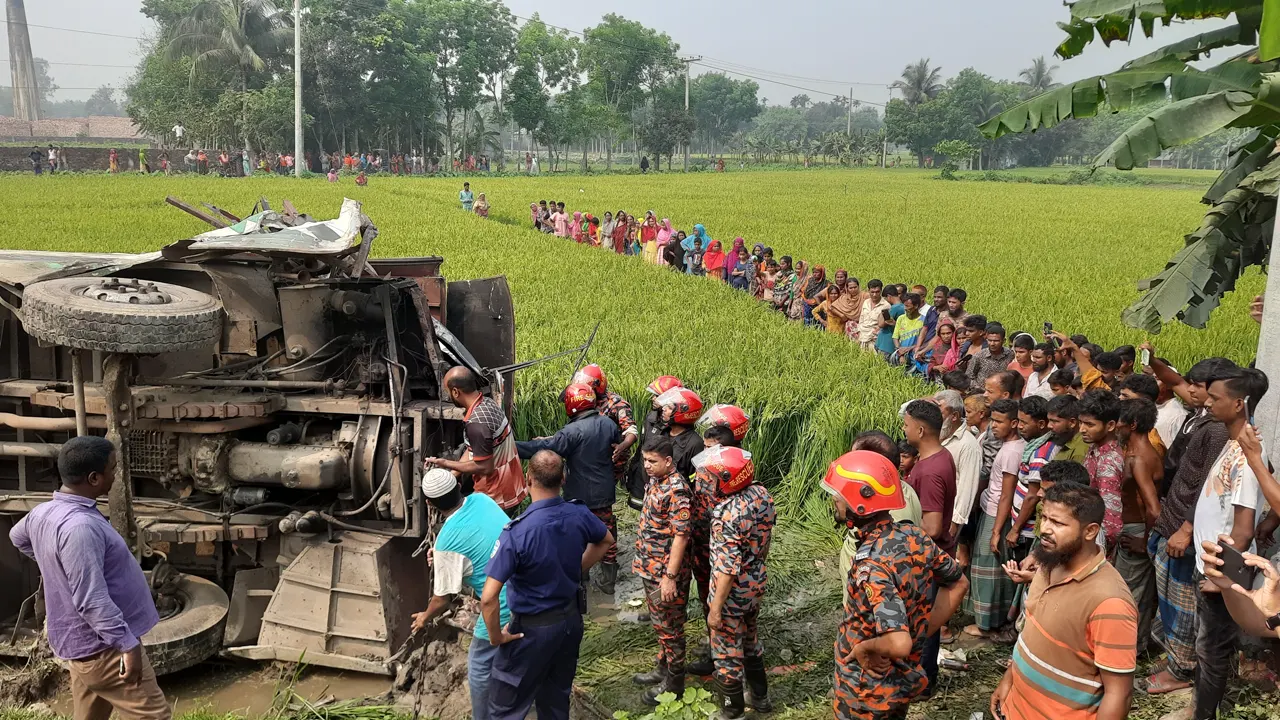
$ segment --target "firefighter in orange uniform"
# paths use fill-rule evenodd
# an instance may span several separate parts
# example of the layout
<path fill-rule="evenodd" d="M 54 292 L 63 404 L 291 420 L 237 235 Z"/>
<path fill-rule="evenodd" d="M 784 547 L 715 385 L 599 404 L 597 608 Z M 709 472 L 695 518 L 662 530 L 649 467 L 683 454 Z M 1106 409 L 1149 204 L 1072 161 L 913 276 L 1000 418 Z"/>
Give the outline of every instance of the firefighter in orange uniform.
<path fill-rule="evenodd" d="M 969 585 L 959 565 L 941 550 L 923 530 L 909 523 L 895 523 L 889 513 L 906 507 L 895 460 L 870 450 L 852 450 L 831 464 L 822 485 L 833 495 L 837 525 L 859 531 L 859 545 L 847 578 L 848 594 L 835 645 L 835 689 L 834 714 L 837 720 L 881 720 L 906 717 L 909 703 L 925 691 L 927 679 L 921 662 L 925 641 L 949 619 L 966 594 Z"/>
<path fill-rule="evenodd" d="M 762 644 L 757 634 L 757 622 L 767 582 L 766 562 L 776 518 L 774 503 L 764 486 L 754 482 L 754 467 L 750 453 L 739 448 L 716 446 L 698 455 L 697 472 L 714 485 L 718 500 L 711 512 L 710 547 L 711 597 L 707 623 L 711 630 L 711 646 L 722 719 L 730 720 L 742 717 L 747 703 L 761 713 L 771 710 Z"/>

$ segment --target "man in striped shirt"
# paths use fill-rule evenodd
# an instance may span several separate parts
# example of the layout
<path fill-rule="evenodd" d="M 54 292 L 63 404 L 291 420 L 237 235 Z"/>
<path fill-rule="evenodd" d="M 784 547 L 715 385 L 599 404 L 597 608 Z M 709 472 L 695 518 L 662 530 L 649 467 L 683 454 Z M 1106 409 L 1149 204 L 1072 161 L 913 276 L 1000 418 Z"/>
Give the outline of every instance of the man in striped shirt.
<path fill-rule="evenodd" d="M 1034 555 L 1040 567 L 1032 582 L 1026 602 L 1026 621 L 1006 673 L 991 699 L 991 712 L 998 720 L 1122 720 L 1130 709 L 1136 658 L 1137 609 L 1122 576 L 1107 562 L 1096 541 L 1106 510 L 1098 490 L 1074 483 L 1059 483 L 1044 491 L 1042 502 L 1041 542 Z"/>

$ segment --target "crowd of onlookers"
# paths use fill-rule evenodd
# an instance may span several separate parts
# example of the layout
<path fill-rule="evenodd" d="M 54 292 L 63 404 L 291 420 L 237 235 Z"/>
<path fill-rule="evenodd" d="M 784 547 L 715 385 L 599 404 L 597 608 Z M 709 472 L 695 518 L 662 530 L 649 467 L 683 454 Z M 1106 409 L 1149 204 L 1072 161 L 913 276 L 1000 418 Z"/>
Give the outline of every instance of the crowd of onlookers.
<path fill-rule="evenodd" d="M 751 294 L 796 321 L 847 337 L 890 362 L 941 386 L 934 395 L 904 404 L 899 468 L 911 501 L 893 517 L 917 524 L 969 573 L 970 635 L 1018 646 L 992 705 L 995 717 L 1026 717 L 1018 707 L 1065 713 L 1063 679 L 1087 717 L 1107 715 L 1106 706 L 1128 708 L 1140 653 L 1166 655 L 1138 685 L 1151 695 L 1195 685 L 1195 717 L 1212 717 L 1235 670 L 1240 631 L 1274 637 L 1280 627 L 1280 594 L 1272 564 L 1247 552 L 1267 550 L 1280 520 L 1268 507 L 1280 506 L 1280 485 L 1272 476 L 1250 417 L 1269 384 L 1265 374 L 1220 357 L 1205 359 L 1181 373 L 1146 344 L 1105 349 L 1081 335 L 1065 335 L 1047 324 L 1035 332 L 1009 332 L 1000 322 L 966 311 L 966 290 L 868 281 L 799 261 L 737 238 L 728 252 L 698 224 L 689 235 L 654 214 L 568 212 L 558 200 L 530 204 L 530 223 L 543 232 L 718 281 Z M 1247 596 L 1218 571 L 1228 543 L 1271 579 L 1265 589 Z M 933 664 L 948 633 L 914 639 L 907 661 Z M 1064 528 L 1053 498 L 1066 497 L 1077 527 L 1074 536 Z M 843 557 L 847 568 L 858 564 L 853 530 Z M 1069 576 L 1054 574 L 1073 557 Z M 856 590 L 858 571 L 848 581 Z"/>

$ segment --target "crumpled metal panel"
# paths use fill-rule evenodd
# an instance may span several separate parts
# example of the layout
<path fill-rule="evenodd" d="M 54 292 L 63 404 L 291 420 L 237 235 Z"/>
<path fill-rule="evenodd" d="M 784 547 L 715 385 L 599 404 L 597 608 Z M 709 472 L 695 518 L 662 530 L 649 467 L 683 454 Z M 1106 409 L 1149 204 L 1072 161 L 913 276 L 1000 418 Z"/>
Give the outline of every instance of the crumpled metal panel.
<path fill-rule="evenodd" d="M 290 227 L 281 212 L 267 211 L 253 215 L 231 226 L 210 231 L 167 247 L 164 252 L 165 258 L 176 259 L 212 252 L 250 252 L 262 254 L 279 253 L 325 256 L 343 254 L 359 241 L 362 222 L 361 203 L 351 199 L 344 199 L 339 217 L 333 220 L 308 222 Z"/>
<path fill-rule="evenodd" d="M 85 274 L 106 275 L 137 265 L 160 260 L 162 255 L 158 252 L 135 254 L 109 253 L 81 253 L 10 250 L 0 252 L 0 282 L 23 286 L 42 281 Z"/>

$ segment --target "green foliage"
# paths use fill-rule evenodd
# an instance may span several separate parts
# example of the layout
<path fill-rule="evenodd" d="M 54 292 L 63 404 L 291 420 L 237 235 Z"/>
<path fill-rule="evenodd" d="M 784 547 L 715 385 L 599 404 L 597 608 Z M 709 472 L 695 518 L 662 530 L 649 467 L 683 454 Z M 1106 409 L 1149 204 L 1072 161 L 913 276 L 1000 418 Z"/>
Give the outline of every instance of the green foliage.
<path fill-rule="evenodd" d="M 1081 0 L 1070 5 L 1071 23 L 1063 26 L 1069 37 L 1057 51 L 1062 58 L 1075 56 L 1096 36 L 1106 42 L 1127 40 L 1136 25 L 1150 38 L 1157 23 L 1235 15 L 1237 24 L 1175 43 L 1133 61 L 1116 72 L 1083 80 L 1038 96 L 991 118 L 980 129 L 989 138 L 1050 128 L 1072 118 L 1092 117 L 1105 107 L 1122 110 L 1169 98 L 1170 102 L 1151 106 L 1094 159 L 1094 168 L 1111 164 L 1122 170 L 1141 166 L 1170 148 L 1197 142 L 1231 128 L 1256 128 L 1248 143 L 1234 152 L 1227 167 L 1204 199 L 1212 205 L 1198 230 L 1186 236 L 1184 248 L 1169 260 L 1164 271 L 1138 284 L 1145 294 L 1122 314 L 1127 325 L 1158 333 L 1163 323 L 1175 317 L 1194 327 L 1203 327 L 1225 293 L 1230 291 L 1247 268 L 1267 262 L 1276 207 L 1272 197 L 1280 169 L 1263 164 L 1280 131 L 1280 95 L 1273 86 L 1280 70 L 1280 4 L 1267 0 Z M 1242 51 L 1227 61 L 1204 69 L 1188 64 L 1216 49 L 1243 45 Z"/>
<path fill-rule="evenodd" d="M 722 143 L 728 140 L 733 133 L 758 116 L 763 109 L 759 100 L 757 83 L 749 79 L 735 80 L 720 73 L 706 73 L 692 80 L 690 84 L 690 102 L 699 133 L 707 140 Z"/>
<path fill-rule="evenodd" d="M 958 163 L 970 159 L 978 154 L 978 149 L 963 140 L 945 140 L 935 145 L 934 152 L 945 157 L 945 163 L 942 168 L 942 177 L 946 179 L 955 179 L 954 172 L 959 169 Z"/>
<path fill-rule="evenodd" d="M 718 709 L 710 692 L 702 688 L 689 687 L 680 697 L 671 692 L 663 693 L 656 698 L 659 703 L 658 707 L 652 712 L 635 718 L 627 711 L 616 711 L 613 715 L 614 720 L 704 720 L 712 716 Z"/>
<path fill-rule="evenodd" d="M 585 30 L 579 57 L 582 69 L 588 74 L 588 87 L 599 101 L 616 112 L 625 113 L 642 104 L 646 94 L 652 94 L 670 78 L 683 69 L 677 56 L 679 46 L 667 35 L 611 12 L 597 25 Z"/>

